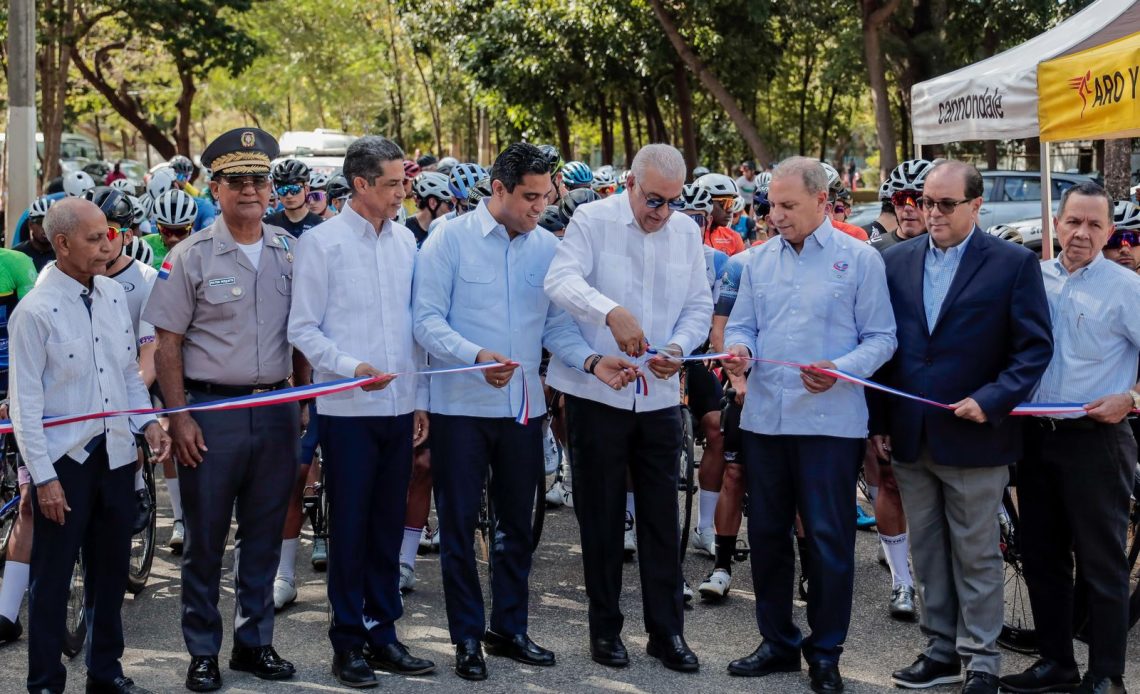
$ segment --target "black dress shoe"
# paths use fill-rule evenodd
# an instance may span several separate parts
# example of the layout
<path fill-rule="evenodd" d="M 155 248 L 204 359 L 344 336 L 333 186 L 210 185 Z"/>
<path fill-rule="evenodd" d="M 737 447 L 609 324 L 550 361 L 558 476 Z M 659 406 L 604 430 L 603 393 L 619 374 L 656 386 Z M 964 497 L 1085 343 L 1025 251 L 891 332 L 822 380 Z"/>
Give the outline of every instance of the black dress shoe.
<path fill-rule="evenodd" d="M 688 646 L 682 635 L 675 635 L 661 638 L 657 638 L 651 635 L 648 642 L 647 649 L 648 655 L 659 659 L 665 667 L 676 671 L 687 672 L 697 671 L 699 667 L 699 662 L 697 657 Z"/>
<path fill-rule="evenodd" d="M 510 658 L 520 663 L 537 666 L 555 666 L 555 654 L 551 651 L 535 644 L 526 633 L 509 636 L 505 636 L 489 630 L 485 634 L 483 640 L 488 654 Z"/>
<path fill-rule="evenodd" d="M 208 692 L 220 689 L 222 685 L 222 680 L 219 668 L 217 656 L 193 656 L 187 672 L 185 685 L 187 689 L 197 692 Z"/>
<path fill-rule="evenodd" d="M 333 675 L 340 684 L 352 688 L 367 688 L 377 686 L 378 680 L 375 674 L 359 648 L 353 648 L 347 650 L 334 652 L 331 670 Z"/>
<path fill-rule="evenodd" d="M 832 661 L 822 660 L 817 662 L 809 664 L 810 688 L 818 694 L 826 694 L 842 692 L 844 688 L 843 681 L 839 672 L 838 665 Z"/>
<path fill-rule="evenodd" d="M 86 690 L 87 694 L 152 694 L 150 691 L 135 684 L 131 678 L 125 676 L 121 676 L 109 682 L 99 681 L 94 679 L 88 674 L 86 681 Z"/>
<path fill-rule="evenodd" d="M 997 677 L 988 673 L 970 670 L 966 674 L 965 681 L 961 690 L 961 694 L 997 694 L 999 690 L 999 681 Z"/>
<path fill-rule="evenodd" d="M 144 488 L 136 491 L 136 514 L 133 525 L 133 534 L 137 534 L 143 531 L 149 525 L 154 505 L 148 490 L 145 486 Z"/>
<path fill-rule="evenodd" d="M 590 649 L 592 660 L 600 664 L 612 667 L 624 667 L 629 665 L 629 655 L 619 635 L 612 637 L 599 637 L 591 639 Z"/>
<path fill-rule="evenodd" d="M 21 635 L 23 630 L 18 617 L 14 623 L 6 617 L 0 615 L 0 645 L 15 642 Z"/>
<path fill-rule="evenodd" d="M 469 638 L 456 645 L 456 660 L 455 671 L 458 676 L 468 680 L 479 681 L 487 679 L 487 670 L 480 643 L 477 639 Z"/>
<path fill-rule="evenodd" d="M 268 680 L 281 680 L 290 678 L 296 673 L 293 665 L 279 656 L 271 645 L 252 647 L 233 647 L 229 664 L 230 669 L 252 673 L 258 678 Z"/>
<path fill-rule="evenodd" d="M 434 671 L 436 665 L 432 661 L 412 656 L 405 645 L 397 641 L 380 647 L 365 645 L 363 652 L 367 664 L 372 668 L 391 672 L 402 675 L 422 675 Z"/>
<path fill-rule="evenodd" d="M 728 670 L 731 675 L 747 677 L 759 677 L 774 673 L 787 672 L 798 672 L 802 669 L 799 651 L 787 653 L 780 653 L 765 641 L 751 655 L 732 661 L 728 666 Z"/>
<path fill-rule="evenodd" d="M 1121 677 L 1098 677 L 1090 673 L 1086 673 L 1085 677 L 1074 691 L 1080 694 L 1126 694 L 1126 690 Z"/>
<path fill-rule="evenodd" d="M 954 663 L 945 663 L 931 659 L 925 655 L 919 655 L 915 662 L 906 668 L 895 671 L 891 676 L 891 682 L 898 687 L 910 689 L 924 689 L 939 685 L 957 683 L 963 680 L 960 661 L 956 659 Z"/>
<path fill-rule="evenodd" d="M 1070 692 L 1080 684 L 1080 674 L 1075 665 L 1065 666 L 1051 659 L 1041 658 L 1024 672 L 1000 678 L 999 683 L 1002 691 L 1023 694 L 1034 694 L 1040 692 Z"/>

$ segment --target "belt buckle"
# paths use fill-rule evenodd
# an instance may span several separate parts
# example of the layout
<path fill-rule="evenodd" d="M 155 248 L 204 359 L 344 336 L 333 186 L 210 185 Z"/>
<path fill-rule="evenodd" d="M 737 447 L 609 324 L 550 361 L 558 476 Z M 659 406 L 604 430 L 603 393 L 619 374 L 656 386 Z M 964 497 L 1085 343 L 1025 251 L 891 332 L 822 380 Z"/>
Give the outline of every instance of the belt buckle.
<path fill-rule="evenodd" d="M 256 395 L 261 394 L 272 391 L 274 388 L 258 388 L 254 387 L 251 394 Z"/>

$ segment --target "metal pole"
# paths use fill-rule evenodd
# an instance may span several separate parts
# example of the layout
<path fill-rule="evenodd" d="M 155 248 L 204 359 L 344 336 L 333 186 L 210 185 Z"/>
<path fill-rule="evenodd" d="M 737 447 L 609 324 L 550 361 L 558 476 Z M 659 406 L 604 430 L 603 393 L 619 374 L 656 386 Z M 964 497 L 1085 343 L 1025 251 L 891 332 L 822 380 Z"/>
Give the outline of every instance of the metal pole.
<path fill-rule="evenodd" d="M 36 13 L 34 0 L 9 0 L 8 77 L 8 109 L 6 177 L 8 187 L 5 205 L 5 243 L 9 248 L 13 245 L 15 229 L 21 213 L 32 202 L 36 187 L 36 135 L 35 80 L 35 33 Z"/>
<path fill-rule="evenodd" d="M 1053 258 L 1052 198 L 1051 191 L 1051 172 L 1052 168 L 1050 142 L 1040 139 L 1040 169 L 1042 216 L 1041 236 L 1042 244 L 1042 259 L 1048 260 Z"/>

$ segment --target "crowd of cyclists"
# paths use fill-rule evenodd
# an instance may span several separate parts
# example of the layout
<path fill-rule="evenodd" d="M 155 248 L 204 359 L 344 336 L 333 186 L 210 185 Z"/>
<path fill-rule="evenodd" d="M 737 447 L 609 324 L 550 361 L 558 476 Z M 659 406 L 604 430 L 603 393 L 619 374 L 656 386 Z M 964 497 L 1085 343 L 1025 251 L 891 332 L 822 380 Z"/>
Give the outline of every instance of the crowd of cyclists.
<path fill-rule="evenodd" d="M 65 197 L 83 197 L 106 209 L 108 221 L 119 228 L 119 251 L 106 270 L 128 293 L 142 379 L 160 405 L 154 367 L 154 328 L 140 318 L 147 296 L 171 249 L 213 223 L 218 211 L 207 187 L 194 185 L 204 170 L 180 154 L 142 181 L 96 181 L 80 170 L 53 181 L 23 214 L 13 249 L 0 249 L 0 371 L 7 376 L 7 317 L 55 256 L 42 224 L 52 205 Z M 741 409 L 748 392 L 746 378 L 721 369 L 717 362 L 690 361 L 685 364 L 685 401 L 704 442 L 698 467 L 698 516 L 688 541 L 693 549 L 712 560 L 712 568 L 698 581 L 696 594 L 685 583 L 685 599 L 718 602 L 729 599 L 746 500 L 743 468 L 739 462 Z M 698 166 L 685 186 L 676 210 L 692 219 L 701 232 L 706 273 L 715 308 L 703 353 L 725 352 L 724 333 L 750 256 L 779 233 L 769 221 L 771 172 L 745 160 L 734 177 Z M 880 560 L 890 571 L 884 588 L 884 608 L 894 620 L 915 621 L 919 602 L 909 564 L 907 524 L 896 480 L 882 452 L 869 439 L 863 463 L 863 494 L 872 514 L 858 506 L 857 527 L 879 533 Z M 405 198 L 395 221 L 409 228 L 419 247 L 442 223 L 470 212 L 492 193 L 489 172 L 479 164 L 426 155 L 403 161 Z M 920 159 L 901 163 L 878 188 L 879 216 L 863 228 L 846 223 L 853 202 L 848 177 L 824 162 L 828 185 L 827 213 L 833 228 L 881 251 L 927 232 L 921 208 L 925 178 L 936 163 Z M 273 163 L 271 199 L 264 221 L 297 238 L 342 211 L 353 190 L 343 173 L 324 174 L 291 157 Z M 565 161 L 555 146 L 541 145 L 554 186 L 538 225 L 560 239 L 580 207 L 625 192 L 628 173 L 608 165 L 593 169 L 582 161 Z M 315 408 L 310 401 L 303 416 L 302 475 L 298 478 L 282 535 L 281 558 L 273 588 L 274 607 L 280 611 L 298 599 L 294 569 L 303 525 L 302 503 L 320 481 Z M 416 590 L 416 556 L 439 548 L 439 538 L 430 524 L 432 500 L 431 454 L 426 445 L 415 448 L 400 555 L 400 591 Z M 11 533 L 0 592 L 0 644 L 21 636 L 20 607 L 29 578 L 28 564 L 32 542 L 29 478 L 22 472 L 20 517 Z M 548 508 L 573 507 L 574 491 L 561 395 L 547 387 L 548 415 L 544 423 Z M 1125 199 L 1114 206 L 1115 230 L 1104 252 L 1107 259 L 1140 273 L 1140 207 Z M 174 520 L 166 545 L 177 556 L 186 538 L 175 462 L 167 462 L 162 470 Z M 636 511 L 631 490 L 626 497 L 625 551 L 628 558 L 637 554 Z M 144 523 L 156 502 L 144 490 L 141 472 L 137 475 L 138 517 Z M 327 547 L 320 538 L 311 547 L 310 563 L 320 571 L 328 564 Z M 806 597 L 813 588 L 806 582 L 811 552 L 800 551 L 800 595 Z M 108 207 L 113 190 L 123 195 Z"/>

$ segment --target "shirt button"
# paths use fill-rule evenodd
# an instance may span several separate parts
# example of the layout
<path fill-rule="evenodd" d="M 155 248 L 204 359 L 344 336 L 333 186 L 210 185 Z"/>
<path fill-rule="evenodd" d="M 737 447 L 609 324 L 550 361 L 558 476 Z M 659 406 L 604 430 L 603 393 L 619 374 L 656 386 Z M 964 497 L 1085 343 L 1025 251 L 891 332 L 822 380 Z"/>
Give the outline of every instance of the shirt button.
<path fill-rule="evenodd" d="M 100 374 L 101 373 L 105 372 L 104 371 L 104 370 L 101 366 L 99 369 Z"/>

